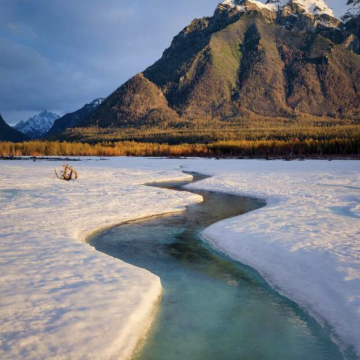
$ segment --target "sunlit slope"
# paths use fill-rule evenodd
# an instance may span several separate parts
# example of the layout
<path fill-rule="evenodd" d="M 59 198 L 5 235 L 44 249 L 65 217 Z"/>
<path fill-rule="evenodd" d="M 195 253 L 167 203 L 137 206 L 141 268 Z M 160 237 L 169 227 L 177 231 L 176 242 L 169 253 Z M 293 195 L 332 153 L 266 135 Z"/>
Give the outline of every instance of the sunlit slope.
<path fill-rule="evenodd" d="M 96 111 L 79 124 L 80 132 L 86 132 L 85 128 L 96 128 L 116 130 L 134 128 L 138 133 L 168 129 L 176 132 L 191 128 L 195 132 L 214 121 L 225 122 L 239 129 L 239 123 L 251 123 L 259 119 L 310 117 L 324 117 L 358 120 L 360 116 L 360 68 L 359 39 L 337 20 L 326 15 L 327 26 L 312 17 L 299 13 L 297 22 L 287 22 L 290 15 L 254 7 L 244 11 L 219 5 L 213 17 L 196 19 L 177 36 L 159 61 L 121 86 L 101 104 Z"/>

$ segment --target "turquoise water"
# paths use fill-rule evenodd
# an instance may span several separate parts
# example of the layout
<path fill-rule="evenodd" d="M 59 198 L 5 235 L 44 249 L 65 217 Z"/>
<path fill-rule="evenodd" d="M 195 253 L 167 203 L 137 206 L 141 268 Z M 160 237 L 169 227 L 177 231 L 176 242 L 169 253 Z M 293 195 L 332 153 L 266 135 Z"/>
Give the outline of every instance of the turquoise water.
<path fill-rule="evenodd" d="M 205 197 L 203 203 L 191 206 L 183 213 L 166 216 L 159 216 L 118 226 L 96 234 L 88 242 L 100 251 L 157 274 L 161 279 L 164 291 L 159 313 L 145 345 L 137 356 L 136 360 L 318 360 L 344 359 L 338 349 L 331 341 L 328 333 L 294 303 L 283 297 L 269 287 L 257 272 L 214 251 L 199 236 L 201 231 L 213 223 L 227 218 L 243 214 L 265 205 L 262 201 L 225 194 L 203 191 L 193 191 Z M 180 191 L 185 182 L 152 185 Z M 194 180 L 200 180 L 204 177 L 198 176 Z"/>

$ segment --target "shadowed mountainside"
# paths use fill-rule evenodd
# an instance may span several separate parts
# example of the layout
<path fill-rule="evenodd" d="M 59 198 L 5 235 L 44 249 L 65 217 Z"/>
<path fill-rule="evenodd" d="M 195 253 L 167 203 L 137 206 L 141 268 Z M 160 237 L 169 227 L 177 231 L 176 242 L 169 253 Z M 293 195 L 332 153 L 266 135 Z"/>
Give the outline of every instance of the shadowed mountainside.
<path fill-rule="evenodd" d="M 46 138 L 51 138 L 65 131 L 66 129 L 74 127 L 80 122 L 86 118 L 92 113 L 93 113 L 98 106 L 102 103 L 103 99 L 99 98 L 100 99 L 96 99 L 89 104 L 87 104 L 82 108 L 72 113 L 65 114 L 64 116 L 59 119 L 55 121 L 53 125 L 46 135 Z"/>
<path fill-rule="evenodd" d="M 29 139 L 25 136 L 25 135 L 18 131 L 14 129 L 6 123 L 0 113 L 0 141 L 4 141 L 19 142 L 24 141 Z"/>

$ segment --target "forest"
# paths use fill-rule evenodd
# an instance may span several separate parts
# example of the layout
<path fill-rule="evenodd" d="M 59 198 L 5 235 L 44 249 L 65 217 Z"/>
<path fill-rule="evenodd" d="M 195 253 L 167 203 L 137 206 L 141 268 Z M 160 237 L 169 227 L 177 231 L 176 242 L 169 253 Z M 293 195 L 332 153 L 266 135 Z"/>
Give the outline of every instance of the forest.
<path fill-rule="evenodd" d="M 298 118 L 258 119 L 239 119 L 237 123 L 232 122 L 206 120 L 179 124 L 175 127 L 170 123 L 166 126 L 153 126 L 138 128 L 107 129 L 95 128 L 78 128 L 68 130 L 66 138 L 61 138 L 55 141 L 38 140 L 19 143 L 0 142 L 0 156 L 5 157 L 28 156 L 154 156 L 177 157 L 189 156 L 212 157 L 236 157 L 240 158 L 255 157 L 263 158 L 270 157 L 321 157 L 334 156 L 342 157 L 347 156 L 356 157 L 360 156 L 360 126 L 357 120 L 326 118 L 296 117 Z"/>
<path fill-rule="evenodd" d="M 207 144 L 195 143 L 186 143 L 174 145 L 155 143 L 147 143 L 131 141 L 115 142 L 105 142 L 93 144 L 75 142 L 45 141 L 32 141 L 20 143 L 0 142 L 0 157 L 37 156 L 134 156 L 177 157 L 217 157 L 258 158 L 279 157 L 283 158 L 290 157 L 309 157 L 348 156 L 355 157 L 360 155 L 360 138 L 354 139 L 335 138 L 330 140 L 301 139 L 283 140 L 245 140 L 219 141 Z"/>

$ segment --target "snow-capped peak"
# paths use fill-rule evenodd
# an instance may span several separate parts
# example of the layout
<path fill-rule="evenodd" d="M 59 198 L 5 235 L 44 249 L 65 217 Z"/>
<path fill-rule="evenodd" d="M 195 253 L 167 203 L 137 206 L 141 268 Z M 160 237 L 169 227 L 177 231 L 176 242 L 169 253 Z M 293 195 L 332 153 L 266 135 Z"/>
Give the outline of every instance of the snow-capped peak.
<path fill-rule="evenodd" d="M 221 3 L 221 5 L 226 6 L 233 8 L 235 8 L 239 11 L 245 11 L 251 6 L 252 8 L 252 6 L 256 7 L 260 9 L 265 9 L 273 11 L 275 8 L 274 6 L 266 4 L 263 2 L 255 0 L 226 0 Z"/>
<path fill-rule="evenodd" d="M 336 17 L 333 11 L 327 4 L 324 0 L 268 0 L 266 4 L 275 6 L 278 8 L 283 8 L 289 5 L 296 4 L 301 8 L 307 13 L 313 15 L 327 15 L 332 17 Z"/>
<path fill-rule="evenodd" d="M 296 5 L 300 8 L 306 13 L 314 16 L 319 15 L 327 15 L 335 18 L 335 13 L 325 0 L 226 0 L 220 4 L 236 8 L 239 10 L 246 11 L 249 5 L 258 7 L 260 9 L 266 9 L 271 11 L 276 12 L 283 9 L 288 6 Z M 360 1 L 358 0 L 348 0 L 351 1 Z"/>
<path fill-rule="evenodd" d="M 13 127 L 17 130 L 25 134 L 31 138 L 38 138 L 46 134 L 50 129 L 53 125 L 56 120 L 60 118 L 60 116 L 54 113 L 50 112 L 46 110 L 42 110 L 39 114 L 29 118 L 27 121 L 21 121 Z"/>

